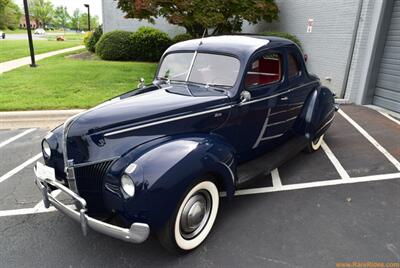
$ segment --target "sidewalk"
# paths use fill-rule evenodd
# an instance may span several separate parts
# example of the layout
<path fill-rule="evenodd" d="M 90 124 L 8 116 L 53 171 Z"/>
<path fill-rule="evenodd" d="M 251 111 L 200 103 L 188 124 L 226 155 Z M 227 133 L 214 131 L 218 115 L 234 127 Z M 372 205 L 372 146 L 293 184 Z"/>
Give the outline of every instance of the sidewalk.
<path fill-rule="evenodd" d="M 7 129 L 30 128 L 47 128 L 51 129 L 65 122 L 65 120 L 74 115 L 85 110 L 76 109 L 74 110 L 55 110 L 33 111 L 20 111 L 4 112 L 0 112 L 0 129 Z"/>
<path fill-rule="evenodd" d="M 28 57 L 26 57 L 14 60 L 1 63 L 0 64 L 0 74 L 20 67 L 25 65 L 29 65 L 31 63 L 31 59 L 28 55 Z M 36 61 L 42 60 L 42 59 L 61 54 L 74 51 L 85 48 L 82 44 L 81 46 L 78 46 L 54 51 L 41 54 L 35 56 Z"/>

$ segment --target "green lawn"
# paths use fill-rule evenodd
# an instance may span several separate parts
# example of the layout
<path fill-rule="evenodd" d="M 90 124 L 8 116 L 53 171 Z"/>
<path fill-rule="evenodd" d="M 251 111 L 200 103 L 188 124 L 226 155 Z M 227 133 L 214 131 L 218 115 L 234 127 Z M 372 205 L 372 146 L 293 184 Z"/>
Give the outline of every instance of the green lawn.
<path fill-rule="evenodd" d="M 28 56 L 30 55 L 29 48 L 27 40 L 6 40 L 0 40 L 0 62 L 3 62 Z M 82 40 L 75 40 L 60 42 L 55 41 L 39 40 L 34 40 L 34 44 L 35 54 L 39 54 L 56 50 L 77 46 L 82 44 Z"/>
<path fill-rule="evenodd" d="M 64 36 L 66 41 L 68 42 L 71 41 L 78 41 L 83 42 L 84 34 L 81 33 L 67 32 L 65 34 L 62 32 L 51 32 L 46 35 L 47 39 L 47 40 L 52 41 L 56 40 L 57 36 Z"/>
<path fill-rule="evenodd" d="M 27 30 L 25 29 L 19 29 L 11 30 L 7 29 L 5 30 L 1 30 L 7 34 L 16 34 L 27 33 Z"/>
<path fill-rule="evenodd" d="M 88 108 L 112 97 L 137 87 L 138 81 L 141 77 L 145 78 L 147 83 L 151 82 L 157 65 L 153 63 L 127 62 L 116 62 L 96 60 L 83 60 L 67 58 L 63 54 L 39 61 L 39 67 L 33 68 L 26 66 L 0 75 L 0 111 L 19 110 L 59 109 Z"/>

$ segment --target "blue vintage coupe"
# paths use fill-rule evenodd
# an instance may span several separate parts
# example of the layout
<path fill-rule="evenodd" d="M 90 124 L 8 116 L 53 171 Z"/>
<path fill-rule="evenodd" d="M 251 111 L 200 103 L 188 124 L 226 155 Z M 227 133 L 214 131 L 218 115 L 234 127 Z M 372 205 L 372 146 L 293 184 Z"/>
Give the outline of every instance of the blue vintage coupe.
<path fill-rule="evenodd" d="M 289 40 L 271 37 L 251 36 L 219 36 L 181 42 L 171 46 L 163 55 L 152 84 L 123 94 L 69 119 L 62 125 L 50 132 L 41 143 L 45 165 L 38 162 L 35 168 L 36 183 L 43 195 L 45 207 L 53 206 L 80 223 L 84 235 L 89 228 L 110 236 L 130 242 L 139 243 L 147 239 L 151 231 L 158 236 L 162 244 L 169 250 L 181 252 L 189 251 L 200 245 L 208 235 L 216 219 L 219 206 L 219 194 L 222 190 L 231 198 L 237 190 L 259 176 L 274 169 L 302 150 L 312 152 L 319 149 L 325 132 L 331 124 L 335 113 L 334 94 L 320 83 L 318 78 L 308 72 L 300 49 Z M 68 195 L 74 202 L 70 206 L 56 198 L 55 189 Z"/>

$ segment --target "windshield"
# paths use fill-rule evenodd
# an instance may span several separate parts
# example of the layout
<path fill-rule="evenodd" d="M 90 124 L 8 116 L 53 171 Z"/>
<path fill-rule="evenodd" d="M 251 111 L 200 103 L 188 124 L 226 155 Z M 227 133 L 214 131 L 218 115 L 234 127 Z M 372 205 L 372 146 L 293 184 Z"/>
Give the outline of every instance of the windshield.
<path fill-rule="evenodd" d="M 172 81 L 184 81 L 214 86 L 231 87 L 235 84 L 239 72 L 240 64 L 239 60 L 230 56 L 205 53 L 195 53 L 192 52 L 188 53 L 173 53 L 166 56 L 163 61 L 159 69 L 157 76 L 157 78 L 161 78 L 168 79 Z"/>

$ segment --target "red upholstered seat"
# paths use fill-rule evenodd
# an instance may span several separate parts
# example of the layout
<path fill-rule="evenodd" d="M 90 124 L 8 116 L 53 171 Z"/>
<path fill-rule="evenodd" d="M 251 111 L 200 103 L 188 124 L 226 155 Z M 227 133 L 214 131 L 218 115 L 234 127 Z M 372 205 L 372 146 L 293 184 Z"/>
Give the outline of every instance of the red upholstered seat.
<path fill-rule="evenodd" d="M 259 85 L 268 84 L 279 81 L 281 77 L 281 63 L 280 59 L 260 58 L 254 62 L 251 70 L 247 74 L 245 80 L 245 86 Z"/>

